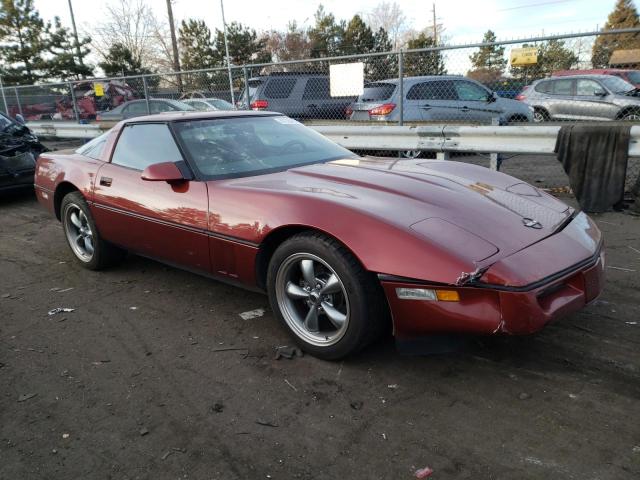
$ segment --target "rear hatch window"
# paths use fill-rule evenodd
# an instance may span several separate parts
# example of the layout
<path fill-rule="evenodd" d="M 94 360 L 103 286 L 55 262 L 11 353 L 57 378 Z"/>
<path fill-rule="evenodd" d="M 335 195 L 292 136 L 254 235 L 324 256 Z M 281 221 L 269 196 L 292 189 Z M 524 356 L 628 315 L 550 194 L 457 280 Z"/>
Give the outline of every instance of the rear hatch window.
<path fill-rule="evenodd" d="M 271 78 L 268 83 L 264 91 L 264 97 L 271 99 L 279 99 L 288 98 L 293 90 L 295 86 L 296 82 L 296 78 Z"/>
<path fill-rule="evenodd" d="M 390 98 L 393 94 L 396 88 L 396 85 L 392 83 L 377 82 L 375 83 L 369 83 L 364 85 L 363 93 L 360 97 L 359 102 L 375 102 L 384 101 Z"/>

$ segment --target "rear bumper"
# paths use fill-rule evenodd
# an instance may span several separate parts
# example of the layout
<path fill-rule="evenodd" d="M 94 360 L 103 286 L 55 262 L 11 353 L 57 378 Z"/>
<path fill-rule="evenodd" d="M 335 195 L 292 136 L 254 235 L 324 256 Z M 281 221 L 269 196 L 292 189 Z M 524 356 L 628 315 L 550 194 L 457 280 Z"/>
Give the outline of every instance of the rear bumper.
<path fill-rule="evenodd" d="M 579 310 L 598 297 L 604 287 L 604 250 L 599 247 L 591 257 L 529 285 L 515 287 L 481 284 L 465 287 L 439 285 L 396 279 L 381 275 L 380 279 L 388 301 L 393 319 L 395 337 L 400 340 L 410 340 L 425 336 L 445 333 L 468 334 L 530 334 L 540 330 L 549 323 Z M 461 300 L 454 302 L 398 299 L 396 288 L 418 288 L 456 290 Z"/>

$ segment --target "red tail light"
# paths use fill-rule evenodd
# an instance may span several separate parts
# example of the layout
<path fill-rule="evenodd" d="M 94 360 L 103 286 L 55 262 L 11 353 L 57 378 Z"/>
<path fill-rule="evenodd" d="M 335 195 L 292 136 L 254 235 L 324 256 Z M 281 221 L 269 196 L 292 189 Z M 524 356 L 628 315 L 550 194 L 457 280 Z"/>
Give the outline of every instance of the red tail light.
<path fill-rule="evenodd" d="M 100 115 L 96 115 L 96 121 L 101 121 L 102 119 Z"/>
<path fill-rule="evenodd" d="M 347 119 L 349 119 L 353 113 L 353 110 L 351 106 L 347 106 L 345 110 L 345 115 Z"/>
<path fill-rule="evenodd" d="M 268 108 L 268 101 L 264 100 L 256 100 L 250 104 L 250 108 L 253 110 L 263 110 Z"/>
<path fill-rule="evenodd" d="M 381 105 L 370 110 L 369 111 L 369 115 L 372 116 L 384 116 L 389 114 L 393 111 L 396 106 L 396 104 L 392 103 L 388 103 Z"/>
<path fill-rule="evenodd" d="M 514 97 L 515 99 L 516 100 L 517 100 L 521 101 L 525 99 L 527 97 L 522 93 L 521 93 Z"/>

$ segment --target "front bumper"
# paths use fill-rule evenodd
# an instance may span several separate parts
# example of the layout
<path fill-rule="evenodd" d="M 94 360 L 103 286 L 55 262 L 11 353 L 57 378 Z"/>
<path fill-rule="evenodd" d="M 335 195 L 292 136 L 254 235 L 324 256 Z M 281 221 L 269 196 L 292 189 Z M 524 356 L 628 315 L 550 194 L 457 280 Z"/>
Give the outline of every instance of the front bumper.
<path fill-rule="evenodd" d="M 478 282 L 463 286 L 446 285 L 379 275 L 393 317 L 395 337 L 399 340 L 410 340 L 426 336 L 446 333 L 465 334 L 530 334 L 540 330 L 547 324 L 579 310 L 598 297 L 604 286 L 604 271 L 605 257 L 599 234 L 593 223 L 583 217 L 576 218 L 565 230 L 498 262 L 490 267 Z M 440 301 L 399 299 L 396 288 L 417 288 L 455 290 L 459 293 L 459 301 Z M 576 235 L 580 231 L 589 233 L 588 237 Z M 570 240 L 579 239 L 579 243 Z"/>

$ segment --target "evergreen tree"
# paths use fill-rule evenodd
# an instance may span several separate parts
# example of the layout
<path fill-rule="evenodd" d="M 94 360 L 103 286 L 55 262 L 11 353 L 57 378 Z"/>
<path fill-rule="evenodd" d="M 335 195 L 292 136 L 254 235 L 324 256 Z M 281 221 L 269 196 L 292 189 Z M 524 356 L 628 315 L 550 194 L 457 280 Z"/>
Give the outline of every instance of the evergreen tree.
<path fill-rule="evenodd" d="M 181 54 L 181 62 L 183 70 L 189 70 L 209 68 L 220 66 L 219 60 L 215 50 L 211 32 L 209 28 L 203 20 L 190 19 L 187 21 L 183 20 L 179 29 L 179 42 Z"/>
<path fill-rule="evenodd" d="M 315 20 L 315 25 L 309 30 L 308 34 L 312 45 L 311 56 L 315 58 L 335 56 L 340 54 L 340 49 L 345 31 L 345 23 L 341 22 L 337 23 L 333 14 L 327 14 L 322 5 L 320 4 L 314 16 Z"/>
<path fill-rule="evenodd" d="M 115 43 L 110 48 L 103 62 L 99 63 L 99 67 L 104 71 L 105 75 L 110 77 L 115 76 L 127 76 L 137 74 L 151 73 L 147 69 L 143 68 L 140 60 L 135 59 L 133 54 L 130 49 L 119 43 Z"/>
<path fill-rule="evenodd" d="M 372 31 L 365 23 L 360 16 L 356 14 L 348 23 L 343 35 L 340 47 L 341 54 L 355 54 L 368 53 L 374 51 L 376 39 Z"/>
<path fill-rule="evenodd" d="M 504 53 L 505 49 L 504 46 L 494 45 L 487 45 L 479 48 L 479 51 L 470 56 L 470 59 L 475 70 L 484 70 L 497 73 L 499 75 L 503 73 L 507 63 Z M 491 43 L 496 42 L 496 37 L 493 31 L 489 30 L 484 34 L 483 43 Z"/>
<path fill-rule="evenodd" d="M 368 79 L 379 80 L 398 76 L 398 62 L 397 55 L 386 55 L 384 56 L 376 56 L 366 60 L 366 74 Z M 388 35 L 388 32 L 381 26 L 374 35 L 374 41 L 373 52 L 387 52 L 393 50 L 393 44 Z"/>
<path fill-rule="evenodd" d="M 271 56 L 266 47 L 266 38 L 258 38 L 255 30 L 244 26 L 240 23 L 236 22 L 231 22 L 227 27 L 227 36 L 230 60 L 231 65 L 241 65 L 251 63 L 259 63 L 271 61 Z M 225 48 L 224 31 L 216 29 L 215 38 L 215 49 L 219 65 L 226 65 L 225 58 Z"/>
<path fill-rule="evenodd" d="M 407 76 L 432 75 L 443 75 L 447 73 L 442 54 L 440 50 L 432 50 L 432 51 L 412 53 L 405 54 L 404 59 L 404 74 Z M 407 43 L 407 48 L 412 49 L 429 48 L 435 46 L 435 42 L 432 36 L 422 32 L 417 37 L 410 39 Z"/>
<path fill-rule="evenodd" d="M 3 81 L 7 84 L 15 84 L 19 83 L 30 84 L 34 83 L 42 77 L 43 57 L 46 47 L 46 41 L 44 37 L 47 27 L 40 17 L 38 12 L 33 5 L 33 0 L 0 0 L 0 59 L 4 65 L 3 72 Z"/>
<path fill-rule="evenodd" d="M 624 50 L 640 48 L 640 34 L 636 33 L 629 33 L 627 34 L 605 35 L 598 36 L 594 43 L 592 50 L 592 63 L 594 68 L 604 68 L 609 66 L 609 61 L 614 50 Z M 603 30 L 639 27 L 640 23 L 638 12 L 632 0 L 617 0 L 614 10 L 610 14 Z"/>
<path fill-rule="evenodd" d="M 84 59 L 91 51 L 86 47 L 91 41 L 90 37 L 78 38 L 78 44 L 80 51 L 80 59 L 78 59 L 78 54 L 75 43 L 75 39 L 68 29 L 62 26 L 59 17 L 55 17 L 53 29 L 48 29 L 47 50 L 52 56 L 44 62 L 44 68 L 47 78 L 51 78 L 63 80 L 72 79 L 77 79 L 88 76 L 93 75 L 93 68 L 84 63 Z"/>

